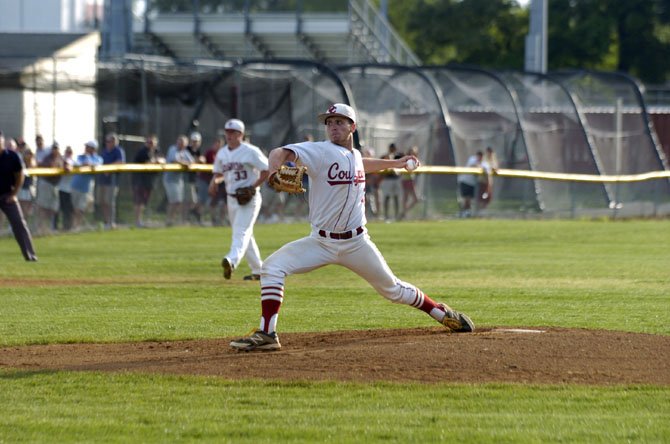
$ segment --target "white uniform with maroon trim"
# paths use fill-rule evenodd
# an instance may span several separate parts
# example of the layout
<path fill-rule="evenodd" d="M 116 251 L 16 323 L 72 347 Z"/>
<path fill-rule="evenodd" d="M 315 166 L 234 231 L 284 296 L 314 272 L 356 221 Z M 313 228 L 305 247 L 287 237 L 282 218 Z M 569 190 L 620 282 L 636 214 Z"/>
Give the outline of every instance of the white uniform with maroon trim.
<path fill-rule="evenodd" d="M 262 262 L 258 246 L 253 235 L 253 228 L 261 208 L 262 200 L 261 194 L 258 189 L 251 201 L 245 205 L 240 205 L 236 198 L 232 196 L 238 188 L 251 186 L 258 180 L 261 171 L 268 169 L 268 159 L 258 147 L 243 142 L 240 146 L 232 150 L 227 145 L 218 150 L 213 166 L 213 173 L 223 173 L 227 195 L 227 210 L 232 229 L 232 240 L 230 250 L 226 256 L 235 269 L 245 256 L 253 274 L 260 274 Z"/>
<path fill-rule="evenodd" d="M 397 278 L 367 233 L 365 211 L 365 174 L 361 154 L 357 149 L 351 150 L 327 141 L 292 144 L 284 147 L 294 152 L 299 162 L 306 166 L 309 179 L 309 219 L 311 223 L 311 234 L 307 237 L 288 243 L 267 258 L 263 265 L 261 275 L 261 300 L 275 300 L 281 303 L 283 299 L 285 276 L 307 272 L 329 264 L 341 265 L 355 272 L 372 285 L 378 293 L 393 302 L 420 307 L 424 300 L 424 295 L 418 288 Z M 271 332 L 275 330 L 277 314 L 268 321 L 267 330 L 262 317 L 260 329 Z"/>

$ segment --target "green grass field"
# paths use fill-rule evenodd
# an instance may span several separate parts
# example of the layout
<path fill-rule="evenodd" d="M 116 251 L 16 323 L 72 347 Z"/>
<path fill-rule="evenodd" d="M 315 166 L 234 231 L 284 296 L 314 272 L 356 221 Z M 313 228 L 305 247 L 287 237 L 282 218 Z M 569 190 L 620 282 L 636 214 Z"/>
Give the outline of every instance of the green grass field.
<path fill-rule="evenodd" d="M 634 386 L 613 387 L 443 384 L 436 385 L 323 383 L 260 381 L 233 382 L 217 378 L 95 373 L 0 371 L 0 442 L 423 442 L 670 442 L 670 387 Z M 553 326 L 619 330 L 670 335 L 670 221 L 522 221 L 470 220 L 369 225 L 370 234 L 399 278 L 419 285 L 426 293 L 468 313 L 479 326 Z M 24 263 L 13 238 L 0 238 L 0 346 L 76 342 L 105 342 L 226 337 L 243 333 L 258 324 L 258 283 L 240 281 L 249 269 L 243 264 L 230 281 L 222 280 L 219 262 L 229 243 L 230 231 L 224 228 L 175 228 L 62 235 L 35 239 L 40 263 Z M 338 267 L 328 267 L 309 274 L 289 277 L 279 324 L 279 332 L 289 332 L 434 326 L 434 322 L 419 311 L 388 303 L 351 272 Z M 263 255 L 308 232 L 307 225 L 258 225 L 255 232 Z"/>

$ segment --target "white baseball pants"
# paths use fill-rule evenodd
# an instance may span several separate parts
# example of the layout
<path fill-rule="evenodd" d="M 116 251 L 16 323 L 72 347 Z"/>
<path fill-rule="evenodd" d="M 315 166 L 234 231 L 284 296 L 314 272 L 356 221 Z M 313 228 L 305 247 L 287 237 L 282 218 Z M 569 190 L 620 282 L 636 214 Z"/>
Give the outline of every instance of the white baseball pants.
<path fill-rule="evenodd" d="M 240 205 L 235 197 L 228 195 L 227 202 L 227 210 L 232 229 L 232 238 L 230 250 L 225 256 L 229 259 L 234 268 L 237 268 L 243 257 L 247 260 L 253 274 L 261 274 L 262 260 L 258 246 L 253 235 L 253 228 L 260 211 L 262 202 L 261 194 L 257 192 L 249 203 L 245 205 Z"/>
<path fill-rule="evenodd" d="M 368 282 L 379 294 L 393 302 L 418 307 L 423 303 L 423 293 L 416 287 L 399 279 L 394 275 L 376 246 L 366 232 L 347 240 L 338 240 L 321 237 L 317 232 L 313 232 L 310 236 L 288 243 L 267 258 L 263 265 L 261 273 L 261 287 L 279 286 L 283 288 L 286 275 L 305 273 L 330 264 L 341 265 L 356 273 Z"/>

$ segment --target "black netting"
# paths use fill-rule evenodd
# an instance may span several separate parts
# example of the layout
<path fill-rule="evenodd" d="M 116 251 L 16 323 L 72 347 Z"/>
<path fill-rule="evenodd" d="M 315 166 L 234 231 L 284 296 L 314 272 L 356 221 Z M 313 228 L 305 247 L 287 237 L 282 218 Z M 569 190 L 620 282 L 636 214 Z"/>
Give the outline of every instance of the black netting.
<path fill-rule="evenodd" d="M 551 74 L 564 85 L 575 98 L 575 102 L 583 117 L 586 131 L 592 141 L 599 172 L 606 175 L 635 174 L 664 169 L 662 149 L 653 136 L 638 85 L 629 78 L 619 74 L 576 71 Z M 658 184 L 650 182 L 637 182 L 639 183 L 622 184 L 612 191 L 617 194 L 611 197 L 619 203 L 648 201 Z M 617 100 L 620 105 L 620 132 L 617 132 Z"/>
<path fill-rule="evenodd" d="M 350 86 L 358 114 L 358 126 L 359 136 L 369 154 L 378 157 L 386 154 L 389 144 L 394 143 L 400 152 L 405 153 L 412 147 L 416 147 L 421 161 L 428 165 L 453 165 L 453 155 L 445 113 L 441 98 L 436 92 L 429 78 L 416 70 L 398 66 L 346 66 L 338 68 L 338 72 Z M 455 176 L 419 176 L 417 180 L 417 190 L 426 197 L 424 213 L 444 214 L 444 209 L 436 200 L 445 195 L 444 191 L 455 189 Z"/>
<path fill-rule="evenodd" d="M 567 173 L 598 174 L 593 145 L 587 136 L 576 108 L 567 90 L 558 82 L 540 74 L 509 72 L 501 74 L 517 97 L 518 111 L 527 149 L 530 168 L 537 171 Z M 608 207 L 610 200 L 606 187 L 601 185 L 599 190 L 581 183 L 536 180 L 535 185 L 541 208 L 546 211 L 558 211 L 575 206 L 580 207 Z"/>
<path fill-rule="evenodd" d="M 65 115 L 58 106 L 66 99 L 78 104 L 81 96 L 87 96 L 87 112 L 97 108 L 97 136 L 113 130 L 120 134 L 130 162 L 148 133 L 157 133 L 163 154 L 178 136 L 196 129 L 203 134 L 205 149 L 218 134 L 225 121 L 233 116 L 245 121 L 251 142 L 266 150 L 290 142 L 302 140 L 309 134 L 320 140 L 325 137 L 323 126 L 318 124 L 315 116 L 336 101 L 354 104 L 359 116 L 357 142 L 380 157 L 393 141 L 402 153 L 415 145 L 425 166 L 463 166 L 469 156 L 490 146 L 498 156 L 499 168 L 559 173 L 606 174 L 634 174 L 663 170 L 667 164 L 652 131 L 637 84 L 622 75 L 587 72 L 564 72 L 548 75 L 514 72 L 495 73 L 472 67 L 456 66 L 414 68 L 388 65 L 342 66 L 334 68 L 303 60 L 237 62 L 210 60 L 184 65 L 160 57 L 130 56 L 121 61 L 74 68 L 75 60 L 48 58 L 25 69 L 26 60 L 4 60 L 0 68 L 0 88 L 24 99 L 6 107 L 4 117 L 23 106 L 24 118 L 32 127 L 5 124 L 2 129 L 11 135 L 53 127 L 54 138 L 58 140 L 56 120 L 81 117 Z M 669 212 L 670 188 L 668 179 L 615 184 L 516 178 L 494 177 L 494 199 L 482 215 L 526 214 L 539 211 L 568 216 L 620 213 L 646 215 Z M 417 175 L 417 189 L 424 199 L 416 216 L 441 217 L 458 214 L 456 175 L 450 174 Z M 120 201 L 121 215 L 132 213 L 130 174 L 124 174 Z M 616 99 L 621 103 L 621 134 L 616 134 Z M 79 143 L 79 135 L 66 135 Z"/>
<path fill-rule="evenodd" d="M 455 66 L 427 67 L 422 69 L 434 79 L 444 99 L 448 112 L 455 162 L 451 165 L 464 166 L 468 158 L 476 153 L 490 147 L 496 155 L 500 168 L 517 169 L 529 169 L 529 161 L 513 95 L 501 78 L 490 72 L 475 68 Z M 494 180 L 494 194 L 498 197 L 491 203 L 490 210 L 501 210 L 507 208 L 518 208 L 520 202 L 524 202 L 523 207 L 536 207 L 536 205 L 527 205 L 529 196 L 533 196 L 532 181 L 512 181 L 501 177 Z"/>

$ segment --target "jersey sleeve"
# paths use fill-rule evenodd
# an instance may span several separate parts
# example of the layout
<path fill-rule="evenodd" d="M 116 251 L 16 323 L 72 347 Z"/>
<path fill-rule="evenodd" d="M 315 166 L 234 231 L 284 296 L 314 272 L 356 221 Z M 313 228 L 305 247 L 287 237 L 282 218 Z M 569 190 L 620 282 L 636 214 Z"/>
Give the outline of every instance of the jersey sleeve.
<path fill-rule="evenodd" d="M 255 146 L 251 146 L 251 150 L 253 154 L 250 162 L 253 167 L 261 171 L 268 170 L 269 166 L 267 157 L 259 148 Z"/>
<path fill-rule="evenodd" d="M 296 161 L 307 167 L 307 171 L 317 171 L 321 168 L 323 161 L 323 152 L 315 142 L 301 142 L 303 143 L 291 144 L 283 147 L 292 151 L 296 154 Z"/>
<path fill-rule="evenodd" d="M 214 157 L 213 163 L 212 172 L 218 174 L 223 174 L 222 163 L 221 152 L 219 151 Z"/>

